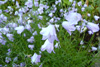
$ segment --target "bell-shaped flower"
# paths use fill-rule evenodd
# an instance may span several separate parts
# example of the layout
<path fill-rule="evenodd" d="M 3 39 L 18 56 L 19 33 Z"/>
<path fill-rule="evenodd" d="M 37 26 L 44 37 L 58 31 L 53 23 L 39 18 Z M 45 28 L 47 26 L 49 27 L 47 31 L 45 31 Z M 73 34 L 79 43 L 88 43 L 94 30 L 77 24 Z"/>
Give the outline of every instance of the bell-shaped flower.
<path fill-rule="evenodd" d="M 41 51 L 43 51 L 47 50 L 48 53 L 50 53 L 54 50 L 54 46 L 52 42 L 51 44 L 48 39 L 47 39 L 43 45 L 41 47 Z"/>
<path fill-rule="evenodd" d="M 100 17 L 95 15 L 94 18 L 97 22 L 98 19 L 100 19 Z"/>
<path fill-rule="evenodd" d="M 30 43 L 33 43 L 34 39 L 34 37 L 32 36 L 28 39 L 26 40 Z"/>
<path fill-rule="evenodd" d="M 99 30 L 99 25 L 94 23 L 88 22 L 86 26 L 92 33 L 100 31 Z"/>
<path fill-rule="evenodd" d="M 65 21 L 63 23 L 62 21 L 62 26 L 66 29 L 69 34 L 71 35 L 71 31 L 75 31 L 76 27 L 72 24 L 68 23 L 70 22 Z"/>
<path fill-rule="evenodd" d="M 32 65 L 33 63 L 38 64 L 36 63 L 40 62 L 41 55 L 37 55 L 35 52 L 34 54 L 31 58 Z"/>
<path fill-rule="evenodd" d="M 59 41 L 58 40 L 56 33 L 55 26 L 50 24 L 48 27 L 44 28 L 41 29 L 43 30 L 39 31 L 41 32 L 39 33 L 43 35 L 42 40 L 44 40 L 48 39 L 51 43 L 55 40 Z"/>
<path fill-rule="evenodd" d="M 81 14 L 74 12 L 70 12 L 65 14 L 64 15 L 65 19 L 72 24 L 78 24 L 78 23 L 82 18 Z"/>
<path fill-rule="evenodd" d="M 91 49 L 92 47 L 92 51 L 96 51 L 97 49 L 97 48 L 92 46 Z"/>
<path fill-rule="evenodd" d="M 29 47 L 32 51 L 34 47 L 34 46 L 35 45 L 28 45 L 28 49 Z"/>
<path fill-rule="evenodd" d="M 28 0 L 25 4 L 27 7 L 32 8 L 33 4 L 32 0 Z"/>
<path fill-rule="evenodd" d="M 18 26 L 20 27 L 16 27 L 15 30 L 17 30 L 17 33 L 20 34 L 24 31 L 24 26 Z"/>
<path fill-rule="evenodd" d="M 13 35 L 14 34 L 11 34 L 7 33 L 6 35 L 10 41 L 13 41 L 14 40 Z"/>

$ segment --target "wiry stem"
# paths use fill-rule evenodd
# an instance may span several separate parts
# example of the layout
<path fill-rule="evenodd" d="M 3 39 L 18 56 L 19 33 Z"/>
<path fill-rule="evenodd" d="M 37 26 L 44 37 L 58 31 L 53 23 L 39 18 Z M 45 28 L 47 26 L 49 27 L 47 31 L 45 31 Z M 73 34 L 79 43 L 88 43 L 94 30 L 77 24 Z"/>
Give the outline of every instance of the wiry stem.
<path fill-rule="evenodd" d="M 88 0 L 87 0 L 86 1 L 87 7 L 89 2 Z"/>

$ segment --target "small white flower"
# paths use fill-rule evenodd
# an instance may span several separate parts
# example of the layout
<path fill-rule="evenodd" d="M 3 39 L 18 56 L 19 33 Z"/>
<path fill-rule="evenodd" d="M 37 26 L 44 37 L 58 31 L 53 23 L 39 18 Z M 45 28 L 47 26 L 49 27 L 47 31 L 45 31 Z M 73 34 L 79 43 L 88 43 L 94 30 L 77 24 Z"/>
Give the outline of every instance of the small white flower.
<path fill-rule="evenodd" d="M 56 43 L 55 46 L 55 48 L 61 48 L 60 44 L 58 43 Z"/>
<path fill-rule="evenodd" d="M 37 35 L 37 31 L 33 31 L 35 32 L 31 35 Z"/>
<path fill-rule="evenodd" d="M 33 4 L 32 0 L 28 0 L 25 4 L 27 7 L 32 8 Z"/>
<path fill-rule="evenodd" d="M 76 27 L 72 24 L 68 23 L 70 22 L 64 21 L 62 24 L 62 25 L 67 31 L 71 36 L 71 31 L 75 31 L 76 29 Z"/>
<path fill-rule="evenodd" d="M 13 41 L 14 40 L 13 35 L 14 34 L 11 34 L 7 33 L 6 35 L 10 41 Z"/>
<path fill-rule="evenodd" d="M 32 65 L 33 63 L 38 64 L 36 63 L 40 62 L 41 55 L 37 55 L 35 52 L 34 54 L 31 58 Z"/>
<path fill-rule="evenodd" d="M 41 51 L 43 51 L 47 50 L 48 53 L 51 53 L 54 49 L 53 43 L 50 43 L 48 39 L 47 39 L 43 45 L 41 47 Z"/>
<path fill-rule="evenodd" d="M 89 13 L 86 15 L 90 17 L 92 15 Z"/>
<path fill-rule="evenodd" d="M 100 17 L 95 15 L 94 18 L 96 21 L 97 21 Z"/>
<path fill-rule="evenodd" d="M 81 6 L 82 5 L 82 1 L 79 1 L 78 4 L 78 6 Z"/>
<path fill-rule="evenodd" d="M 27 40 L 28 42 L 33 43 L 34 39 L 34 37 L 32 36 L 28 39 Z"/>
<path fill-rule="evenodd" d="M 65 19 L 69 22 L 71 23 L 69 24 L 78 24 L 78 23 L 82 18 L 81 14 L 74 12 L 70 12 L 65 14 L 64 15 Z"/>
<path fill-rule="evenodd" d="M 69 0 L 69 2 L 73 2 L 73 0 Z"/>
<path fill-rule="evenodd" d="M 5 60 L 6 63 L 8 63 L 12 60 L 11 59 L 10 57 L 6 57 Z"/>
<path fill-rule="evenodd" d="M 42 40 L 44 40 L 48 39 L 51 43 L 55 40 L 59 41 L 58 40 L 56 33 L 55 26 L 50 24 L 48 27 L 44 28 L 41 29 L 43 30 L 39 31 L 41 32 L 39 33 L 43 35 Z"/>
<path fill-rule="evenodd" d="M 96 51 L 98 49 L 95 47 L 91 47 L 92 49 L 92 51 Z"/>
<path fill-rule="evenodd" d="M 31 28 L 32 27 L 28 24 L 26 24 L 25 29 L 30 30 Z"/>
<path fill-rule="evenodd" d="M 17 33 L 20 34 L 24 31 L 24 26 L 18 26 L 20 27 L 16 27 L 15 30 L 17 30 Z"/>
<path fill-rule="evenodd" d="M 86 26 L 92 33 L 100 31 L 99 30 L 99 25 L 94 23 L 88 22 Z"/>
<path fill-rule="evenodd" d="M 53 15 L 52 11 L 50 14 L 49 12 L 49 16 L 52 17 Z"/>
<path fill-rule="evenodd" d="M 28 45 L 28 46 L 32 51 L 34 47 L 34 45 Z"/>
<path fill-rule="evenodd" d="M 80 43 L 82 46 L 84 43 L 82 39 Z"/>

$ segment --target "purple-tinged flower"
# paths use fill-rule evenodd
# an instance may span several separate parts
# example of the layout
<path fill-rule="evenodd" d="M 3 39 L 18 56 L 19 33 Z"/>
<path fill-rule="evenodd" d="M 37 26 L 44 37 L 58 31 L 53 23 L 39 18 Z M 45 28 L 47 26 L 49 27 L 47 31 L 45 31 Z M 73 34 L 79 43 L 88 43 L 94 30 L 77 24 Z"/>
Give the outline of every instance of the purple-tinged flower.
<path fill-rule="evenodd" d="M 13 63 L 14 62 L 18 61 L 18 57 L 16 57 L 13 59 Z"/>
<path fill-rule="evenodd" d="M 57 1 L 55 1 L 56 6 L 59 2 Z"/>
<path fill-rule="evenodd" d="M 9 57 L 11 53 L 11 50 L 10 49 L 6 50 L 9 52 L 6 53 Z"/>
<path fill-rule="evenodd" d="M 47 10 L 49 7 L 50 6 L 44 5 L 45 10 Z"/>
<path fill-rule="evenodd" d="M 16 5 L 17 7 L 15 8 L 20 8 L 18 1 L 16 1 Z"/>
<path fill-rule="evenodd" d="M 40 20 L 44 19 L 42 18 L 44 17 L 39 15 L 38 17 Z"/>
<path fill-rule="evenodd" d="M 86 26 L 92 33 L 97 32 L 99 31 L 99 27 L 98 24 L 93 24 L 95 23 L 88 22 Z"/>
<path fill-rule="evenodd" d="M 58 32 L 59 30 L 59 25 L 57 24 L 55 24 L 55 26 L 57 30 Z"/>
<path fill-rule="evenodd" d="M 2 45 L 5 45 L 6 43 L 6 41 L 4 39 L 2 42 Z"/>
<path fill-rule="evenodd" d="M 69 34 L 71 35 L 71 31 L 75 31 L 76 27 L 72 24 L 70 22 L 64 21 L 63 23 L 62 21 L 62 26 L 66 29 Z"/>
<path fill-rule="evenodd" d="M 33 4 L 32 0 L 28 0 L 25 4 L 27 7 L 32 8 Z"/>
<path fill-rule="evenodd" d="M 78 23 L 82 18 L 81 14 L 74 12 L 70 12 L 66 14 L 64 14 L 65 19 L 69 22 L 71 23 L 69 24 L 78 24 Z"/>
<path fill-rule="evenodd" d="M 87 30 L 86 23 L 88 21 L 84 20 L 83 21 L 83 22 L 81 26 L 79 25 L 76 26 L 77 30 L 81 33 Z"/>
<path fill-rule="evenodd" d="M 15 0 L 11 0 L 14 2 L 15 2 Z"/>
<path fill-rule="evenodd" d="M 82 6 L 81 11 L 85 11 L 85 8 L 83 7 Z"/>
<path fill-rule="evenodd" d="M 28 49 L 29 47 L 32 51 L 34 47 L 34 46 L 35 45 L 28 45 Z"/>
<path fill-rule="evenodd" d="M 34 54 L 31 58 L 32 65 L 33 63 L 38 64 L 36 63 L 40 62 L 41 55 L 37 55 L 35 52 Z"/>
<path fill-rule="evenodd" d="M 20 67 L 25 67 L 26 63 L 25 65 L 25 62 L 21 62 L 23 63 L 20 63 Z"/>
<path fill-rule="evenodd" d="M 5 10 L 3 11 L 7 13 L 10 11 L 7 9 Z"/>
<path fill-rule="evenodd" d="M 42 30 L 40 32 L 41 35 L 43 35 L 42 40 L 44 40 L 48 39 L 51 43 L 55 40 L 59 41 L 58 40 L 56 33 L 55 26 L 50 24 L 48 27 L 44 28 L 42 28 Z"/>
<path fill-rule="evenodd" d="M 63 9 L 60 9 L 60 12 L 64 12 Z"/>
<path fill-rule="evenodd" d="M 76 4 L 78 4 L 78 6 L 82 6 L 82 1 L 80 1 Z"/>
<path fill-rule="evenodd" d="M 38 67 L 42 67 L 42 62 L 41 65 Z"/>
<path fill-rule="evenodd" d="M 53 15 L 52 11 L 50 14 L 49 12 L 49 16 L 52 17 Z"/>
<path fill-rule="evenodd" d="M 40 0 L 34 0 L 36 2 Z"/>
<path fill-rule="evenodd" d="M 27 40 L 28 42 L 33 43 L 34 39 L 34 37 L 32 36 L 28 39 Z"/>
<path fill-rule="evenodd" d="M 2 32 L 3 34 L 7 34 L 9 32 L 9 28 L 4 27 L 3 29 L 2 27 Z"/>
<path fill-rule="evenodd" d="M 25 29 L 30 30 L 31 30 L 31 26 L 28 24 L 26 24 Z"/>
<path fill-rule="evenodd" d="M 69 2 L 73 2 L 73 0 L 69 0 Z"/>
<path fill-rule="evenodd" d="M 6 57 L 5 60 L 6 63 L 8 63 L 12 60 L 11 59 L 10 57 Z"/>
<path fill-rule="evenodd" d="M 13 41 L 14 40 L 13 35 L 14 34 L 11 34 L 7 33 L 6 35 L 10 41 Z"/>
<path fill-rule="evenodd" d="M 89 17 L 92 15 L 89 13 L 86 15 Z"/>
<path fill-rule="evenodd" d="M 0 5 L 4 4 L 9 0 L 4 0 L 6 1 L 0 1 Z"/>
<path fill-rule="evenodd" d="M 1 15 L 2 11 L 0 8 L 0 13 Z"/>
<path fill-rule="evenodd" d="M 35 32 L 31 35 L 37 35 L 37 31 L 33 31 Z"/>
<path fill-rule="evenodd" d="M 91 47 L 92 49 L 92 51 L 96 51 L 98 49 L 95 47 Z"/>
<path fill-rule="evenodd" d="M 51 42 L 53 43 L 49 42 L 48 38 L 43 45 L 41 47 L 41 51 L 43 51 L 47 50 L 48 53 L 52 53 L 50 52 L 54 51 L 54 47 L 53 42 Z"/>
<path fill-rule="evenodd" d="M 55 44 L 55 48 L 61 48 L 60 43 L 59 42 Z"/>
<path fill-rule="evenodd" d="M 13 27 L 13 28 L 17 27 L 17 24 L 15 23 L 8 23 L 7 26 L 9 27 Z"/>
<path fill-rule="evenodd" d="M 54 18 L 52 18 L 48 21 L 52 23 L 54 22 Z"/>
<path fill-rule="evenodd" d="M 28 20 L 28 22 L 27 20 L 28 24 L 32 23 L 32 20 Z"/>
<path fill-rule="evenodd" d="M 87 3 L 86 5 L 85 3 L 83 7 L 87 7 Z"/>
<path fill-rule="evenodd" d="M 42 29 L 41 25 L 39 24 L 38 23 L 38 28 L 41 29 Z"/>
<path fill-rule="evenodd" d="M 84 44 L 83 40 L 81 40 L 80 43 L 82 46 Z"/>
<path fill-rule="evenodd" d="M 43 12 L 43 7 L 39 7 L 38 10 L 39 14 L 42 14 Z"/>
<path fill-rule="evenodd" d="M 72 5 L 74 8 L 76 4 L 76 1 L 74 1 Z M 74 0 L 69 0 L 72 1 Z"/>
<path fill-rule="evenodd" d="M 97 21 L 100 17 L 95 15 L 94 18 L 96 21 Z"/>
<path fill-rule="evenodd" d="M 92 31 L 88 31 L 88 32 L 90 35 L 94 33 Z"/>
<path fill-rule="evenodd" d="M 16 27 L 15 30 L 17 30 L 17 33 L 20 34 L 24 31 L 24 26 L 18 26 L 20 27 Z"/>
<path fill-rule="evenodd" d="M 34 6 L 37 7 L 39 6 L 38 2 L 35 2 L 34 0 Z"/>
<path fill-rule="evenodd" d="M 1 65 L 0 63 L 0 67 L 4 67 Z"/>
<path fill-rule="evenodd" d="M 62 0 L 58 0 L 59 4 L 61 1 Z"/>

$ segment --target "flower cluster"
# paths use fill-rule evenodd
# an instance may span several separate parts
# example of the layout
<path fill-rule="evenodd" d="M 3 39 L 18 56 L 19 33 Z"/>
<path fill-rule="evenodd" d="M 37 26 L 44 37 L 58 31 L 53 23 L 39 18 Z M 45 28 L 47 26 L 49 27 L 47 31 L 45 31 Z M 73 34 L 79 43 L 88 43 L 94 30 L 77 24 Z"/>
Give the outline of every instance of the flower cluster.
<path fill-rule="evenodd" d="M 20 6 L 20 5 L 19 1 L 13 0 L 12 1 L 14 4 L 15 2 L 16 8 L 15 6 L 16 10 L 12 8 L 12 6 L 7 6 L 7 9 L 3 10 L 4 9 L 0 9 L 0 50 L 2 46 L 7 46 L 6 50 L 7 49 L 8 49 L 6 54 L 7 56 L 2 60 L 6 59 L 5 60 L 4 62 L 8 64 L 11 62 L 13 63 L 12 66 L 15 67 L 19 66 L 20 67 L 24 67 L 26 64 L 25 59 L 26 61 L 27 57 L 31 59 L 31 63 L 34 67 L 34 65 L 38 65 L 40 67 L 45 63 L 44 61 L 45 59 L 41 57 L 45 56 L 44 52 L 48 51 L 48 54 L 52 54 L 52 53 L 56 54 L 55 50 L 58 48 L 59 50 L 62 49 L 60 43 L 61 41 L 59 40 L 65 40 L 66 36 L 63 36 L 61 38 L 59 32 L 63 31 L 68 33 L 69 36 L 73 36 L 73 38 L 69 40 L 73 40 L 76 32 L 83 35 L 82 37 L 80 36 L 81 39 L 79 44 L 83 47 L 81 48 L 85 48 L 84 43 L 85 45 L 84 39 L 85 41 L 84 36 L 83 34 L 87 34 L 87 31 L 89 35 L 93 35 L 94 34 L 100 30 L 98 21 L 100 18 L 99 16 L 95 15 L 93 16 L 88 12 L 86 11 L 87 7 L 91 7 L 88 4 L 84 3 L 81 1 L 78 2 L 74 0 L 71 0 L 67 1 L 69 6 L 67 6 L 67 8 L 68 9 L 60 7 L 62 6 L 64 7 L 61 0 L 55 0 L 52 5 L 48 3 L 45 1 L 34 0 L 29 0 L 25 1 L 24 6 Z M 24 61 L 19 64 L 16 63 L 22 55 L 24 55 L 24 59 L 22 58 Z M 94 47 L 92 44 L 91 49 L 91 51 L 97 51 L 97 47 Z M 8 2 L 8 0 L 4 0 L 6 1 L 0 1 L 0 5 L 2 5 Z M 15 18 L 11 21 L 8 21 L 13 17 Z M 8 18 L 5 13 L 9 14 Z M 14 57 L 10 54 L 12 54 L 15 53 Z M 20 57 L 20 53 L 22 50 L 22 54 Z M 68 35 L 65 33 L 61 35 Z M 14 49 L 15 52 L 11 51 Z M 12 14 L 13 14 L 13 16 L 9 16 Z M 3 66 L 6 67 L 7 67 L 7 65 Z M 84 15 L 86 12 L 86 16 Z M 0 65 L 0 67 L 2 67 L 2 65 Z M 92 21 L 91 18 L 91 16 L 92 17 Z M 41 37 L 42 34 L 42 39 Z M 18 51 L 19 53 L 16 52 Z M 15 12 L 13 11 L 15 10 Z M 21 47 L 21 51 L 20 49 Z M 13 58 L 11 58 L 12 56 Z M 29 59 L 28 61 L 30 61 Z M 39 40 L 41 41 L 38 41 Z"/>

